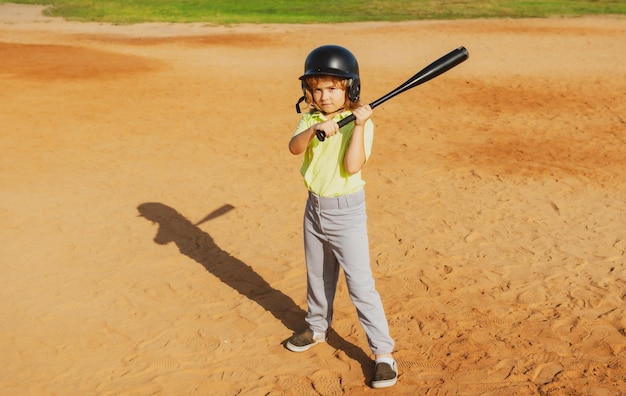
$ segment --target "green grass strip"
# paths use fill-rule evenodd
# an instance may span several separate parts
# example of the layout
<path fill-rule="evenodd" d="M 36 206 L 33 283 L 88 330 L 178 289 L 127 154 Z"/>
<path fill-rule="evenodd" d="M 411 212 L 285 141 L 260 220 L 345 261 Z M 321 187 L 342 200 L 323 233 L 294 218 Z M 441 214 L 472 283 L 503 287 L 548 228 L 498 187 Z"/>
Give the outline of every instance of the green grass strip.
<path fill-rule="evenodd" d="M 411 1 L 391 0 L 344 0 L 340 1 L 282 0 L 108 0 L 95 1 L 75 0 L 0 0 L 0 3 L 11 3 L 49 5 L 44 14 L 55 16 L 75 21 L 89 21 L 128 24 L 147 22 L 163 22 L 182 23 L 197 22 L 213 24 L 257 23 L 327 23 L 373 21 L 440 20 L 449 19 L 492 18 L 532 18 L 562 16 L 568 17 L 603 14 L 626 14 L 626 0 L 612 1 L 605 0 L 587 1 L 566 0 L 554 1 L 493 1 L 459 0 L 441 1 L 415 0 Z"/>

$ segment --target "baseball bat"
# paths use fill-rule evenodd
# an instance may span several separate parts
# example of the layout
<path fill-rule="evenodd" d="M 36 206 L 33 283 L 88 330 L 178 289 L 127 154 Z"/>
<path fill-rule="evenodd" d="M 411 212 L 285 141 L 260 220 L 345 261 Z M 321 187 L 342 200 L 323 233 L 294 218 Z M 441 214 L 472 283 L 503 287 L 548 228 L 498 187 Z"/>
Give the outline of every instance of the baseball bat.
<path fill-rule="evenodd" d="M 467 49 L 462 46 L 455 49 L 428 65 L 406 81 L 388 93 L 369 104 L 372 109 L 403 92 L 422 84 L 442 74 L 468 59 L 469 55 Z M 338 122 L 340 128 L 354 121 L 357 118 L 352 114 Z M 318 130 L 316 132 L 317 137 L 320 141 L 324 141 L 326 136 L 324 131 Z"/>

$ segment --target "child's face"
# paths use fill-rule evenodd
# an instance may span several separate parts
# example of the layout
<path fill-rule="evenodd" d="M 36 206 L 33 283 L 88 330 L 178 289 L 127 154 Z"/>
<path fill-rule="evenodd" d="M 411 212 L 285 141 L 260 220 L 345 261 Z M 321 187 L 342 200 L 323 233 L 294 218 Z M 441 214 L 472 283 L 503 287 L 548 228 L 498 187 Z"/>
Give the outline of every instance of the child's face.
<path fill-rule="evenodd" d="M 317 86 L 312 89 L 313 99 L 319 109 L 320 109 L 326 114 L 331 114 L 343 109 L 346 101 L 346 92 L 341 83 L 330 78 L 324 78 L 319 80 Z"/>

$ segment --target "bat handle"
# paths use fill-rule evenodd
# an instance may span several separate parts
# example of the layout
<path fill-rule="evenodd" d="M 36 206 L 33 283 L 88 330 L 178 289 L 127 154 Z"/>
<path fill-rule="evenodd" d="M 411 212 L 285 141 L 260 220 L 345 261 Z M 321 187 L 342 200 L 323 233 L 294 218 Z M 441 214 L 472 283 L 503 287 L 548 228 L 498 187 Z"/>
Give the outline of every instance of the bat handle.
<path fill-rule="evenodd" d="M 340 128 L 354 121 L 357 118 L 352 114 L 350 114 L 350 115 L 346 117 L 339 121 L 338 122 L 338 127 Z M 326 136 L 325 132 L 320 130 L 316 130 L 316 135 L 319 141 L 322 142 L 325 140 Z"/>

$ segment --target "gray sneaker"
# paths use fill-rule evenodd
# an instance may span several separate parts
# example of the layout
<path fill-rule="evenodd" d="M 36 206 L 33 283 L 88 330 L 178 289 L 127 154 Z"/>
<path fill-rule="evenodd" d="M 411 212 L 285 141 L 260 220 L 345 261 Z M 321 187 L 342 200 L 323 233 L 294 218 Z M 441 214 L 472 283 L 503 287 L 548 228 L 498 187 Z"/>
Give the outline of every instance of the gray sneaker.
<path fill-rule="evenodd" d="M 392 365 L 383 362 L 376 364 L 374 376 L 372 380 L 372 388 L 383 388 L 390 387 L 395 385 L 397 381 L 397 368 L 395 360 Z"/>
<path fill-rule="evenodd" d="M 286 348 L 294 352 L 303 352 L 309 349 L 319 343 L 326 341 L 326 334 L 322 335 L 316 338 L 313 337 L 313 330 L 307 329 L 299 333 L 295 334 L 288 340 L 286 344 Z"/>

